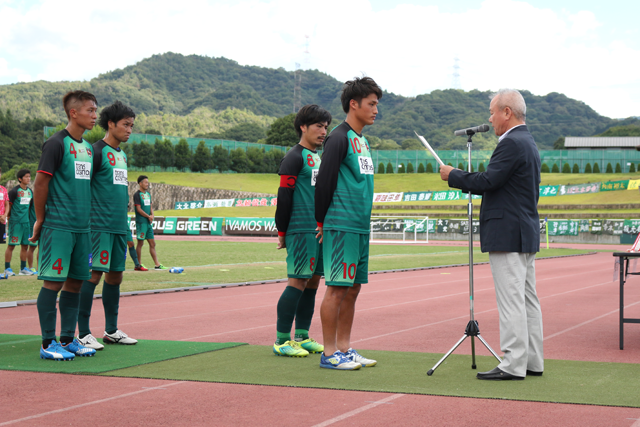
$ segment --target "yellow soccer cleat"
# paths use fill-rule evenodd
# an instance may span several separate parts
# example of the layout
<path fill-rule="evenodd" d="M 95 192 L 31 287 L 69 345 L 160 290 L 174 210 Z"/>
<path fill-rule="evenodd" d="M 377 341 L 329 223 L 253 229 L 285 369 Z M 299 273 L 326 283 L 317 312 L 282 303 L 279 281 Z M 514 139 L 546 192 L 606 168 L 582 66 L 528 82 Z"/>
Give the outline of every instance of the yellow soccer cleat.
<path fill-rule="evenodd" d="M 320 344 L 312 338 L 308 338 L 308 339 L 301 341 L 297 342 L 303 349 L 308 351 L 310 353 L 322 353 L 324 350 L 324 346 Z"/>
<path fill-rule="evenodd" d="M 281 345 L 274 344 L 273 349 L 274 354 L 279 356 L 298 357 L 304 357 L 308 356 L 309 352 L 301 347 L 299 342 L 290 340 Z"/>

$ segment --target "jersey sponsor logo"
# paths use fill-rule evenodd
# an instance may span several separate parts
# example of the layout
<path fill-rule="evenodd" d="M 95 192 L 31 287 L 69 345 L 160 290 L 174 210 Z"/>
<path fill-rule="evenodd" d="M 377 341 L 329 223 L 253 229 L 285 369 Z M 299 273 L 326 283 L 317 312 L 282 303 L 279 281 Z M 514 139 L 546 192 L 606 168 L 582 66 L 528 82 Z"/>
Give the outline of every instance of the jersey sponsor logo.
<path fill-rule="evenodd" d="M 20 200 L 20 204 L 22 205 L 26 205 L 30 204 L 31 198 L 29 197 L 21 197 Z"/>
<path fill-rule="evenodd" d="M 127 170 L 125 169 L 114 168 L 113 171 L 113 184 L 116 185 L 121 185 L 128 186 L 128 181 Z"/>
<path fill-rule="evenodd" d="M 372 160 L 370 157 L 360 156 L 358 156 L 358 161 L 361 175 L 362 174 L 373 175 L 374 173 L 374 168 Z"/>
<path fill-rule="evenodd" d="M 143 205 L 146 206 L 150 206 L 150 199 L 146 198 L 144 199 L 143 200 Z"/>
<path fill-rule="evenodd" d="M 83 179 L 90 180 L 91 176 L 91 163 L 89 162 L 76 161 L 74 162 L 75 166 L 75 178 L 78 179 Z"/>
<path fill-rule="evenodd" d="M 319 171 L 318 169 L 314 169 L 313 171 L 312 169 L 311 182 L 311 186 L 314 186 L 315 188 L 318 173 Z"/>
<path fill-rule="evenodd" d="M 0 191 L 0 201 L 3 201 L 4 199 L 4 192 Z"/>

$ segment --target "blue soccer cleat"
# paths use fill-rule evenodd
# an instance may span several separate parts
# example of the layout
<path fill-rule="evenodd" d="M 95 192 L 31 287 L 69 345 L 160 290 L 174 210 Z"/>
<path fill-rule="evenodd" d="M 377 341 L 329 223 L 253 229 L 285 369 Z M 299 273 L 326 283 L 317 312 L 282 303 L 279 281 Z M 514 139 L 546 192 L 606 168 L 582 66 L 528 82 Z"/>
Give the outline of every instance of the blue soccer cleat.
<path fill-rule="evenodd" d="M 4 273 L 7 278 L 11 276 L 15 276 L 15 274 L 11 268 L 6 268 L 8 269 L 5 269 Z"/>
<path fill-rule="evenodd" d="M 62 346 L 62 350 L 63 349 L 75 355 L 83 357 L 90 357 L 95 355 L 96 351 L 95 349 L 84 347 L 76 337 L 73 341 L 66 345 Z"/>
<path fill-rule="evenodd" d="M 76 354 L 70 353 L 63 348 L 59 343 L 54 340 L 50 344 L 45 350 L 41 345 L 40 354 L 40 358 L 47 360 L 54 360 L 58 361 L 65 360 L 73 360 Z"/>
<path fill-rule="evenodd" d="M 345 354 L 337 350 L 333 355 L 327 357 L 323 352 L 321 355 L 320 367 L 324 368 L 340 370 L 356 370 L 361 369 L 362 365 L 349 359 Z"/>

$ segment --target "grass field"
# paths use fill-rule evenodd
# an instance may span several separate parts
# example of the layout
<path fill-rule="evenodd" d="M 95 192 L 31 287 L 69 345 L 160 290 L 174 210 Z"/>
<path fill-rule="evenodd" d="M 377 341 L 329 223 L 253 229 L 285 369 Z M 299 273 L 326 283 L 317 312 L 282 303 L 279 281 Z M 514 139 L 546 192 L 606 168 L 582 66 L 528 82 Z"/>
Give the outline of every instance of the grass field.
<path fill-rule="evenodd" d="M 185 267 L 185 272 L 181 274 L 172 274 L 166 271 L 135 272 L 130 258 L 127 259 L 127 269 L 121 289 L 124 292 L 131 291 L 183 287 L 213 284 L 266 280 L 286 278 L 286 252 L 276 250 L 274 243 L 213 242 L 191 241 L 157 241 L 157 249 L 160 262 L 169 267 L 174 266 Z M 427 246 L 397 245 L 371 245 L 369 271 L 461 264 L 468 263 L 468 249 L 464 247 L 438 246 L 434 245 Z M 31 276 L 16 276 L 0 282 L 0 301 L 36 300 L 42 282 Z M 581 250 L 551 249 L 540 252 L 539 257 L 585 253 L 589 251 Z M 488 254 L 481 254 L 478 248 L 474 253 L 474 262 L 488 262 Z M 152 267 L 146 245 L 143 249 L 142 263 Z M 95 294 L 101 293 L 101 284 Z"/>

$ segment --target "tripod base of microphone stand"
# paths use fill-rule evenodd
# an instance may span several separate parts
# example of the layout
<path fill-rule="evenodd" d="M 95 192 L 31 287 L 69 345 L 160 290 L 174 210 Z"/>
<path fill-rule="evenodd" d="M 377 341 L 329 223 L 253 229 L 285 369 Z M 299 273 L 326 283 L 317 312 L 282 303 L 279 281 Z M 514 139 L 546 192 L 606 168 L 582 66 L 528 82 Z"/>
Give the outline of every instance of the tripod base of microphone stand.
<path fill-rule="evenodd" d="M 427 376 L 431 376 L 441 363 L 449 357 L 456 349 L 467 337 L 471 337 L 472 351 L 472 369 L 476 369 L 475 358 L 475 352 L 474 337 L 477 337 L 483 344 L 501 364 L 502 360 L 481 336 L 480 333 L 478 323 L 476 320 L 470 320 L 467 325 L 463 337 L 438 361 L 434 367 L 427 372 Z"/>

